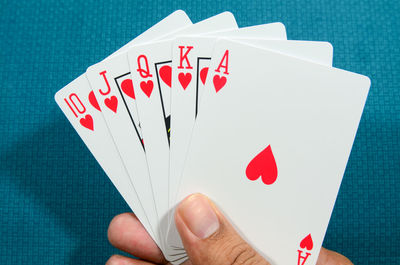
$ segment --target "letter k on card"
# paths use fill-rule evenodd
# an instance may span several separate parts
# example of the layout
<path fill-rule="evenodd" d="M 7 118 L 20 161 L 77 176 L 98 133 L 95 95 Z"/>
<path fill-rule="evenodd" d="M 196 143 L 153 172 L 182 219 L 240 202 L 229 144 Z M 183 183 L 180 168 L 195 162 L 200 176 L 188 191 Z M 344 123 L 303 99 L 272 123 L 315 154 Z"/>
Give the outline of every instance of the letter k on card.
<path fill-rule="evenodd" d="M 190 63 L 190 59 L 189 61 L 188 56 L 190 52 L 193 48 L 193 46 L 178 46 L 178 47 L 180 51 L 179 64 L 177 68 L 178 78 L 179 82 L 184 90 L 186 90 L 192 79 L 192 75 L 191 71 L 194 69 Z"/>

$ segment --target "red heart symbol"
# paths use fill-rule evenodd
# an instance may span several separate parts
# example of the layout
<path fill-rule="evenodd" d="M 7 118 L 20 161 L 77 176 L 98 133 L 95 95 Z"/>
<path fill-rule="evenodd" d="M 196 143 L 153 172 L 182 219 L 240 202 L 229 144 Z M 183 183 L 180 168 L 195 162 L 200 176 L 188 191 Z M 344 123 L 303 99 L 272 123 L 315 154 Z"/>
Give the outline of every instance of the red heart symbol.
<path fill-rule="evenodd" d="M 101 111 L 100 108 L 100 107 L 93 91 L 92 90 L 89 94 L 89 96 L 88 96 L 90 104 L 99 111 Z"/>
<path fill-rule="evenodd" d="M 246 169 L 246 175 L 248 179 L 253 181 L 261 177 L 263 183 L 267 185 L 271 185 L 276 181 L 277 177 L 277 167 L 274 156 L 271 148 L 269 144 L 267 147 L 251 160 Z"/>
<path fill-rule="evenodd" d="M 85 117 L 80 119 L 80 124 L 86 128 L 92 130 L 92 131 L 94 130 L 93 123 L 93 119 L 91 115 L 89 114 L 88 113 Z"/>
<path fill-rule="evenodd" d="M 207 67 L 203 68 L 200 72 L 200 77 L 201 81 L 203 84 L 204 85 L 206 81 L 206 79 L 208 72 L 209 68 Z"/>
<path fill-rule="evenodd" d="M 185 90 L 191 81 L 192 77 L 191 73 L 185 73 L 187 74 L 181 73 L 179 73 L 178 78 L 178 79 L 182 86 L 184 90 Z"/>
<path fill-rule="evenodd" d="M 132 79 L 126 79 L 122 81 L 121 86 L 122 91 L 128 96 L 132 98 L 133 99 L 135 99 L 134 89 Z"/>
<path fill-rule="evenodd" d="M 300 243 L 300 248 L 304 249 L 305 248 L 310 251 L 311 250 L 313 249 L 313 241 L 311 235 L 312 234 L 307 235 Z"/>
<path fill-rule="evenodd" d="M 105 105 L 111 110 L 116 113 L 118 104 L 118 98 L 117 100 L 116 96 L 111 96 L 110 98 L 106 98 L 104 101 Z"/>
<path fill-rule="evenodd" d="M 217 93 L 224 85 L 225 85 L 227 80 L 226 77 L 222 76 L 221 78 L 219 75 L 215 75 L 213 79 L 214 86 Z"/>
<path fill-rule="evenodd" d="M 152 80 L 148 80 L 146 83 L 146 81 L 142 81 L 140 84 L 140 86 L 143 92 L 150 98 L 151 94 L 153 90 L 153 84 Z"/>
<path fill-rule="evenodd" d="M 172 70 L 171 66 L 165 65 L 160 68 L 159 73 L 161 78 L 164 82 L 165 83 L 170 87 L 171 87 Z"/>

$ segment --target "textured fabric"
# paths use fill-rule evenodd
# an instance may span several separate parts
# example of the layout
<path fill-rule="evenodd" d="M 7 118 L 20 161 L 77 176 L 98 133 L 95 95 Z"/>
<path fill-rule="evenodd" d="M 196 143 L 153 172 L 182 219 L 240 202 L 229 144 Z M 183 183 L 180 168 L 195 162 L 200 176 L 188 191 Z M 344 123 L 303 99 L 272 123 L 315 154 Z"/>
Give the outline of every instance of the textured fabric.
<path fill-rule="evenodd" d="M 334 47 L 334 66 L 367 75 L 373 80 L 371 90 L 324 243 L 326 247 L 339 251 L 350 258 L 357 264 L 400 264 L 400 179 L 400 111 L 399 83 L 400 79 L 400 2 L 396 0 L 304 0 L 286 1 L 276 0 L 170 1 L 166 0 L 140 1 L 113 1 L 109 3 L 91 0 L 79 1 L 14 1 L 0 0 L 0 83 L 0 264 L 103 264 L 111 254 L 117 252 L 107 243 L 106 230 L 109 222 L 114 215 L 129 209 L 53 101 L 54 93 L 86 70 L 88 66 L 100 60 L 176 9 L 184 9 L 194 22 L 226 10 L 234 13 L 240 26 L 280 21 L 286 25 L 289 39 L 330 41 Z"/>

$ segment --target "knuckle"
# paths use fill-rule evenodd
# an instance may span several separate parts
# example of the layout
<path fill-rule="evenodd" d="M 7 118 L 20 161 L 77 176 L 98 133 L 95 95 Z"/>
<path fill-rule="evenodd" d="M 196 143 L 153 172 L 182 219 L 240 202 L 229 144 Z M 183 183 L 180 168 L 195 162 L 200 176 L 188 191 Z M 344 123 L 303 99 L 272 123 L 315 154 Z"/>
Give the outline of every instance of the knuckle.
<path fill-rule="evenodd" d="M 224 246 L 222 246 L 221 251 L 225 251 L 228 261 L 227 263 L 231 265 L 267 265 L 268 263 L 249 245 L 245 242 L 243 241 L 238 243 L 232 244 L 234 243 L 229 242 Z"/>
<path fill-rule="evenodd" d="M 248 244 L 244 242 L 241 242 L 236 244 L 231 247 L 228 254 L 230 258 L 231 265 L 245 265 L 255 264 L 255 258 L 257 254 Z"/>
<path fill-rule="evenodd" d="M 202 264 L 217 264 L 240 265 L 269 265 L 269 263 L 261 256 L 246 242 L 240 238 L 235 234 L 225 233 L 223 226 L 222 229 L 217 233 L 208 238 L 208 244 L 212 246 L 210 250 L 209 248 L 208 254 L 213 253 L 213 254 L 207 257 L 207 262 Z M 204 255 L 202 255 L 203 260 L 204 262 Z"/>

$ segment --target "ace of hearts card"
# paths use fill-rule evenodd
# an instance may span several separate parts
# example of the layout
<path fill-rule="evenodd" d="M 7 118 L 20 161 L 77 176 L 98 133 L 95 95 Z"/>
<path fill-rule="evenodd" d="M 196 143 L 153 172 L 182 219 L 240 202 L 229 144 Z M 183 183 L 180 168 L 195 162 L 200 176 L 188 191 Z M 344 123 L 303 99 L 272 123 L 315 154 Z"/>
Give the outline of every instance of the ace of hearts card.
<path fill-rule="evenodd" d="M 289 264 L 308 265 L 316 262 L 356 133 L 370 85 L 370 80 L 364 76 L 266 50 L 227 40 L 222 40 L 217 43 L 213 54 L 201 109 L 196 121 L 177 199 L 177 203 L 189 194 L 200 192 L 212 199 L 245 239 L 267 259 L 273 264 Z M 179 240 L 172 222 L 167 244 L 179 246 Z"/>

